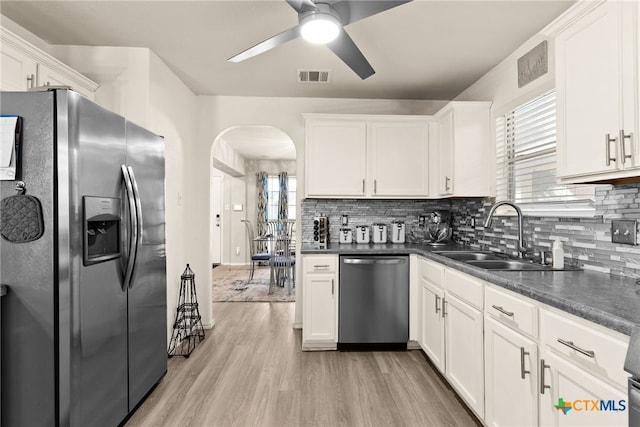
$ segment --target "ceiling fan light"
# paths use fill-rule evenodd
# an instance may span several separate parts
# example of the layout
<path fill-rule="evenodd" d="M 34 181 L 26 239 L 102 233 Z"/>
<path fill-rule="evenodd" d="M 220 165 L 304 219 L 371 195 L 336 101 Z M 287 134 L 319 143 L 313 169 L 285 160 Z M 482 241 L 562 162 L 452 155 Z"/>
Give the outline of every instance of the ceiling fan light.
<path fill-rule="evenodd" d="M 340 33 L 341 27 L 339 22 L 333 15 L 322 13 L 314 13 L 304 18 L 301 23 L 301 34 L 304 39 L 311 43 L 318 44 L 326 44 L 336 39 Z"/>

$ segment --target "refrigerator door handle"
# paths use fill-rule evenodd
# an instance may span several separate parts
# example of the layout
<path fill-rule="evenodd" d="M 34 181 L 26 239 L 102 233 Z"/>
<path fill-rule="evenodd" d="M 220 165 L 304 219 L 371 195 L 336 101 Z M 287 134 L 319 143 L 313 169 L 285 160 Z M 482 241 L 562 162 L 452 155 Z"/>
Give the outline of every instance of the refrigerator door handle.
<path fill-rule="evenodd" d="M 129 207 L 129 227 L 130 227 L 128 247 L 128 258 L 123 283 L 123 290 L 130 286 L 135 262 L 135 252 L 137 248 L 138 227 L 137 224 L 137 212 L 136 205 L 131 178 L 128 169 L 126 165 L 121 165 Z"/>
<path fill-rule="evenodd" d="M 133 168 L 130 166 L 127 167 L 129 174 L 131 180 L 136 209 L 135 210 L 137 219 L 136 236 L 135 242 L 134 263 L 134 268 L 138 254 L 143 232 L 143 224 L 142 205 L 139 192 L 138 187 Z M 129 288 L 132 288 L 134 281 L 130 279 L 129 284 Z"/>

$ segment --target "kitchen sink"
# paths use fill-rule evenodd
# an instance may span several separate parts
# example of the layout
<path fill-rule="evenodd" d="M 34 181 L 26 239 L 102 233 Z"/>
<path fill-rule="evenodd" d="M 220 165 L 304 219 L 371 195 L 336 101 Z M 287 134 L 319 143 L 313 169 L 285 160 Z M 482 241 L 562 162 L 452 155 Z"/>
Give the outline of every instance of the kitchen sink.
<path fill-rule="evenodd" d="M 439 252 L 434 252 L 440 255 L 456 260 L 462 261 L 479 260 L 499 260 L 504 259 L 504 256 L 497 255 L 491 252 L 473 251 L 443 251 Z"/>
<path fill-rule="evenodd" d="M 536 271 L 553 270 L 550 266 L 541 265 L 518 260 L 502 259 L 486 259 L 484 260 L 474 260 L 466 261 L 467 264 L 489 270 L 500 270 L 523 271 Z"/>

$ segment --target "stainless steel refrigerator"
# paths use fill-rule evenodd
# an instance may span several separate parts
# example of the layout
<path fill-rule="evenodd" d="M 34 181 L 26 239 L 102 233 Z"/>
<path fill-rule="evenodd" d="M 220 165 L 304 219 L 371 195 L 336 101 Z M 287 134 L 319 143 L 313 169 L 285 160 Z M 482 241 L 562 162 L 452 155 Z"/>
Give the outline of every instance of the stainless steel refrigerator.
<path fill-rule="evenodd" d="M 19 178 L 25 183 L 26 192 L 41 202 L 44 232 L 40 238 L 27 242 L 0 241 L 0 282 L 8 287 L 8 294 L 1 299 L 1 426 L 117 426 L 137 406 L 167 371 L 167 346 L 164 187 L 164 143 L 163 139 L 71 91 L 53 90 L 45 92 L 0 92 L 0 114 L 22 117 Z M 0 199 L 15 195 L 16 181 L 0 181 Z"/>

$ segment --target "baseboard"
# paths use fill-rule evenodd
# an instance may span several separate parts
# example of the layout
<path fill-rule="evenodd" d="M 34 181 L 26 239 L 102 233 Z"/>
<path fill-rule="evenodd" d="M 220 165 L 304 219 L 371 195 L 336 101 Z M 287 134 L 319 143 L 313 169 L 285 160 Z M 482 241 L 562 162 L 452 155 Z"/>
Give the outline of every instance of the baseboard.
<path fill-rule="evenodd" d="M 206 329 L 213 329 L 215 326 L 215 321 L 211 322 L 213 323 L 203 323 L 203 328 Z"/>
<path fill-rule="evenodd" d="M 295 322 L 292 324 L 292 328 L 295 329 L 300 329 L 301 331 L 303 324 L 302 326 L 302 322 Z"/>
<path fill-rule="evenodd" d="M 413 340 L 409 340 L 407 344 L 407 350 L 420 350 L 421 348 L 420 344 L 417 341 Z"/>

